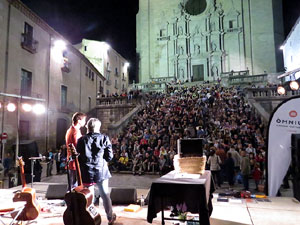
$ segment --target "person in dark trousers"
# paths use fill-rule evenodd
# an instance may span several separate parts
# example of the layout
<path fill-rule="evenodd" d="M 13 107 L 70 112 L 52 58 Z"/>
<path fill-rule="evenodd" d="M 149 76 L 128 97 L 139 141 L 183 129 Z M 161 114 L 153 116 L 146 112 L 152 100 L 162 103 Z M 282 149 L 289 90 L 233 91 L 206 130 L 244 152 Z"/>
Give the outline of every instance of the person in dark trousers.
<path fill-rule="evenodd" d="M 90 189 L 90 190 L 94 197 L 94 184 L 96 184 L 99 190 L 99 194 L 102 199 L 109 225 L 113 224 L 116 219 L 116 214 L 112 210 L 112 203 L 109 195 L 108 184 L 109 179 L 111 176 L 107 163 L 108 161 L 112 160 L 113 156 L 112 146 L 108 136 L 104 135 L 100 133 L 101 121 L 96 118 L 91 118 L 87 123 L 87 127 L 88 133 L 77 140 L 77 150 L 79 154 L 78 158 L 81 172 L 83 185 Z"/>
<path fill-rule="evenodd" d="M 250 170 L 250 160 L 246 154 L 246 151 L 242 150 L 244 151 L 241 151 L 241 154 L 242 158 L 240 166 L 241 172 L 244 188 L 245 190 L 249 190 L 249 176 L 251 171 Z"/>
<path fill-rule="evenodd" d="M 234 184 L 234 173 L 235 175 L 234 168 L 234 161 L 232 157 L 232 155 L 229 151 L 227 154 L 227 158 L 224 163 L 224 166 L 227 179 L 230 186 L 231 188 Z"/>
<path fill-rule="evenodd" d="M 56 166 L 56 170 L 58 175 L 60 173 L 62 158 L 63 158 L 62 155 L 62 151 L 60 148 L 57 153 L 56 152 L 54 159 L 55 157 Z"/>

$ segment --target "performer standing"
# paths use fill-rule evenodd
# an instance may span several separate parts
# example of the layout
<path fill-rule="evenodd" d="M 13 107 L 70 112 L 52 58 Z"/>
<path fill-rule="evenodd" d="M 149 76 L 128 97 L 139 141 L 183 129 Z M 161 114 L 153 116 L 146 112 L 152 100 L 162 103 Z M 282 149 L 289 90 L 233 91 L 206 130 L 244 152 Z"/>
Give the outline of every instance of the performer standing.
<path fill-rule="evenodd" d="M 84 126 L 86 122 L 86 114 L 79 112 L 77 112 L 73 115 L 72 120 L 72 124 L 68 130 L 67 130 L 65 138 L 66 140 L 66 145 L 73 144 L 76 149 L 78 139 L 82 136 L 80 129 L 80 128 Z M 69 164 L 69 171 L 70 178 L 71 188 L 73 188 L 77 186 L 76 175 L 76 170 L 75 161 L 71 161 Z M 69 160 L 69 158 L 71 155 L 71 153 L 69 149 L 67 151 L 67 160 Z"/>
<path fill-rule="evenodd" d="M 100 133 L 101 121 L 96 118 L 90 118 L 87 124 L 88 133 L 79 139 L 77 145 L 77 151 L 79 154 L 78 158 L 80 166 L 82 177 L 82 181 L 84 186 L 88 187 L 93 195 L 94 197 L 94 184 L 97 184 L 99 191 L 100 196 L 102 199 L 109 225 L 113 224 L 116 219 L 116 214 L 112 212 L 112 203 L 109 195 L 108 186 L 108 181 L 111 176 L 110 172 L 106 163 L 113 158 L 113 154 L 111 142 L 107 136 Z"/>

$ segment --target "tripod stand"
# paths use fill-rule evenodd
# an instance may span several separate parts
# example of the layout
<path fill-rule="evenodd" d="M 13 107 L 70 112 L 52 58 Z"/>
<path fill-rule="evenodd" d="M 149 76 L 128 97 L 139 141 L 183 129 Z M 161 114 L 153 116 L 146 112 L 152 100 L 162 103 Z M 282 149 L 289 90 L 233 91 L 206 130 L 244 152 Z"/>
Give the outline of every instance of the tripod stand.
<path fill-rule="evenodd" d="M 44 158 L 42 157 L 30 157 L 29 160 L 31 160 L 31 188 L 33 188 L 33 183 L 35 175 L 34 174 L 34 165 L 36 161 L 37 160 L 41 160 Z"/>

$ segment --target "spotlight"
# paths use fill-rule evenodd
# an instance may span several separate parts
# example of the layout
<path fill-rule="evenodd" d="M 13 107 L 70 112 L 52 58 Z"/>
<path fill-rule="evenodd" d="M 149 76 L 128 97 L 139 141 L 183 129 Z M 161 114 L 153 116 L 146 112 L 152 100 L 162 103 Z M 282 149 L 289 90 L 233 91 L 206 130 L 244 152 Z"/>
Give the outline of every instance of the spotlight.
<path fill-rule="evenodd" d="M 290 85 L 291 90 L 295 91 L 299 89 L 299 83 L 296 81 L 291 81 L 289 85 Z"/>
<path fill-rule="evenodd" d="M 34 105 L 32 109 L 35 114 L 39 115 L 45 113 L 45 109 L 44 105 L 40 104 L 35 104 L 37 105 Z"/>
<path fill-rule="evenodd" d="M 54 48 L 62 52 L 63 51 L 66 49 L 66 43 L 62 40 L 56 40 L 54 43 Z"/>
<path fill-rule="evenodd" d="M 282 86 L 278 86 L 277 91 L 278 94 L 280 95 L 284 95 L 286 92 L 285 88 Z"/>
<path fill-rule="evenodd" d="M 32 105 L 28 104 L 29 103 L 25 103 L 23 104 L 22 105 L 22 109 L 26 112 L 30 112 L 32 109 Z"/>
<path fill-rule="evenodd" d="M 16 105 L 13 103 L 8 103 L 7 108 L 8 111 L 10 112 L 14 112 L 16 109 Z"/>

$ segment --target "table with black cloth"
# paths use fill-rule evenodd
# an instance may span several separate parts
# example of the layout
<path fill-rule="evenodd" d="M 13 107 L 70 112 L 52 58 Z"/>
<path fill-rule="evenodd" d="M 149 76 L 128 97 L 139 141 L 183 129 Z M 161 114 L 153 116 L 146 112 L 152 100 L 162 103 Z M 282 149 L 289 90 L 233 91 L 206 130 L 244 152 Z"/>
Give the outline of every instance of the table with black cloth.
<path fill-rule="evenodd" d="M 205 173 L 198 178 L 186 178 L 178 176 L 179 174 L 174 171 L 172 171 L 167 174 L 159 178 L 152 183 L 150 191 L 149 198 L 147 220 L 150 223 L 152 223 L 153 218 L 156 218 L 158 212 L 162 211 L 162 224 L 164 224 L 164 220 L 169 218 L 164 218 L 164 209 L 168 206 L 175 206 L 179 204 L 185 203 L 187 207 L 187 212 L 195 213 L 199 213 L 200 223 L 202 225 L 209 225 L 210 223 L 209 218 L 212 212 L 212 194 L 215 190 L 210 171 L 205 171 Z"/>

